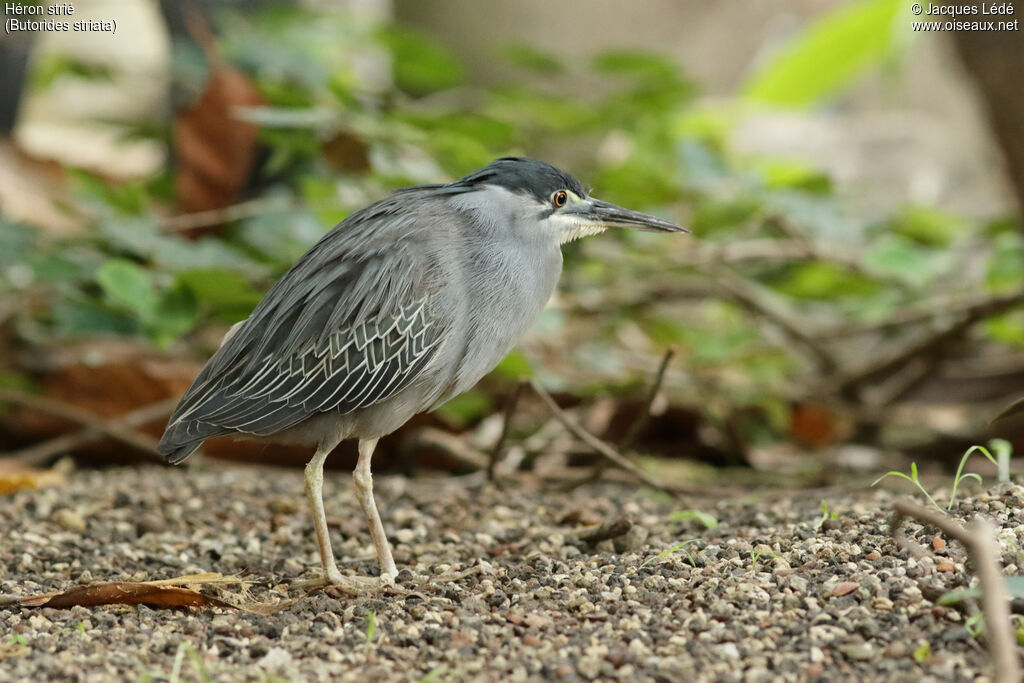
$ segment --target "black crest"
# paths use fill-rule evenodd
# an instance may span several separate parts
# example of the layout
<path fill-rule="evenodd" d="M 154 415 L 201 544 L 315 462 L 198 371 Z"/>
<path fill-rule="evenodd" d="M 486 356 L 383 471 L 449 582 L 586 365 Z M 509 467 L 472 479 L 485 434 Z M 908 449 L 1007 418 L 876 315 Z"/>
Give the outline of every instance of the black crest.
<path fill-rule="evenodd" d="M 564 189 L 570 190 L 581 197 L 586 196 L 586 191 L 577 179 L 567 173 L 544 162 L 532 158 L 516 157 L 504 157 L 495 160 L 485 167 L 466 176 L 453 184 L 471 186 L 485 184 L 497 185 L 505 188 L 514 193 L 530 195 L 539 201 L 546 202 L 553 192 Z"/>

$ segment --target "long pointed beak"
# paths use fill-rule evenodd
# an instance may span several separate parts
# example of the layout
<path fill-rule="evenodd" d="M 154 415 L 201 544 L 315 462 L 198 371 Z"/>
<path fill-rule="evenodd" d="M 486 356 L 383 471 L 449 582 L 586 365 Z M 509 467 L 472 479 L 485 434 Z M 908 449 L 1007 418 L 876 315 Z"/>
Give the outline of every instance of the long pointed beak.
<path fill-rule="evenodd" d="M 606 228 L 616 227 L 658 232 L 678 232 L 691 233 L 688 229 L 674 224 L 657 217 L 628 209 L 594 198 L 589 198 L 565 209 L 566 213 L 575 215 L 587 222 L 593 223 L 595 227 Z"/>

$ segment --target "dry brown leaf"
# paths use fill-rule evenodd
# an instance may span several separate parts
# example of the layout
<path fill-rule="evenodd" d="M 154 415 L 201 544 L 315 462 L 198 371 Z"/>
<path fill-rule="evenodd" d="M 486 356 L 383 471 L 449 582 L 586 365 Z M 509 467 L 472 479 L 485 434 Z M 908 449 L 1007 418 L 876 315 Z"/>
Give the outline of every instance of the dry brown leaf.
<path fill-rule="evenodd" d="M 365 140 L 352 132 L 343 130 L 338 130 L 321 145 L 324 157 L 332 170 L 342 173 L 363 173 L 370 170 L 369 147 Z"/>
<path fill-rule="evenodd" d="M 7 606 L 66 608 L 77 606 L 89 607 L 116 604 L 145 605 L 157 608 L 190 607 L 219 607 L 240 610 L 256 614 L 269 615 L 286 608 L 303 599 L 305 595 L 290 599 L 276 599 L 263 603 L 252 601 L 246 587 L 246 581 L 238 577 L 211 572 L 143 582 L 104 582 L 74 587 L 65 591 L 28 596 L 0 594 L 0 607 Z M 194 587 L 202 585 L 223 585 L 227 584 L 240 585 L 242 589 L 239 601 L 231 602 L 198 592 Z M 313 592 L 323 589 L 319 586 Z"/>
<path fill-rule="evenodd" d="M 266 101 L 249 78 L 237 69 L 224 62 L 216 52 L 212 38 L 205 27 L 198 32 L 210 66 L 210 73 L 204 92 L 191 107 L 177 116 L 175 124 L 175 149 L 178 167 L 175 183 L 179 204 L 185 212 L 196 212 L 222 208 L 233 203 L 249 178 L 256 158 L 258 126 L 238 119 L 234 110 L 239 107 L 264 105 Z"/>
<path fill-rule="evenodd" d="M 839 417 L 829 409 L 823 406 L 801 403 L 793 406 L 790 417 L 789 433 L 794 442 L 802 446 L 810 448 L 820 448 L 835 443 L 841 436 L 841 427 Z"/>
<path fill-rule="evenodd" d="M 51 469 L 41 469 L 26 467 L 18 461 L 12 458 L 0 458 L 0 495 L 8 494 L 23 489 L 37 489 L 49 486 L 55 486 L 64 482 L 64 476 L 62 472 Z"/>
<path fill-rule="evenodd" d="M 135 341 L 93 340 L 56 348 L 46 347 L 21 355 L 16 371 L 31 373 L 42 390 L 42 397 L 99 420 L 112 422 L 140 408 L 181 395 L 199 371 L 198 364 L 148 349 Z M 84 430 L 81 424 L 65 419 L 45 410 L 11 403 L 11 408 L 0 417 L 0 427 L 23 444 L 35 444 Z M 137 450 L 110 439 L 99 438 L 68 447 L 79 456 L 85 454 L 95 462 L 130 461 L 139 458 Z M 166 421 L 166 414 L 139 426 L 125 429 L 159 437 Z"/>
<path fill-rule="evenodd" d="M 234 608 L 234 605 L 190 589 L 172 586 L 161 586 L 148 583 L 120 582 L 106 582 L 74 587 L 62 592 L 23 597 L 17 603 L 24 607 L 70 608 L 76 606 L 86 607 L 115 604 L 131 604 L 162 608 L 175 607 L 197 607 L 212 606 Z"/>

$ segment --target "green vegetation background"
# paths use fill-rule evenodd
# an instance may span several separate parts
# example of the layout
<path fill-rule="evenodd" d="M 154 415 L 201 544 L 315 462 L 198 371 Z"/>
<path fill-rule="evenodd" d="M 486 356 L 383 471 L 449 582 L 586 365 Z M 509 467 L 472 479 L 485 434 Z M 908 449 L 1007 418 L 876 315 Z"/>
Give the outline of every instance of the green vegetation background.
<path fill-rule="evenodd" d="M 908 205 L 888 215 L 850 215 L 839 191 L 820 170 L 782 159 L 741 157 L 730 150 L 730 136 L 739 116 L 755 107 L 825 107 L 868 70 L 900 69 L 908 48 L 895 21 L 901 5 L 891 0 L 869 0 L 849 4 L 812 24 L 725 102 L 697 105 L 697 88 L 677 65 L 657 53 L 606 51 L 590 67 L 608 87 L 583 99 L 559 92 L 560 60 L 527 45 L 500 46 L 494 58 L 510 60 L 528 76 L 512 86 L 468 86 L 464 66 L 446 47 L 399 26 L 367 27 L 336 15 L 282 7 L 252 15 L 219 15 L 219 49 L 253 79 L 270 104 L 240 114 L 262 127 L 261 141 L 270 152 L 260 170 L 258 206 L 218 234 L 191 240 L 168 228 L 166 208 L 174 205 L 172 169 L 144 182 L 111 185 L 85 172 L 74 171 L 75 200 L 90 211 L 89 231 L 72 239 L 51 238 L 30 227 L 0 219 L 0 292 L 17 303 L 14 319 L 22 338 L 43 343 L 102 335 L 130 336 L 200 358 L 211 350 L 203 330 L 244 319 L 272 281 L 318 238 L 347 214 L 403 185 L 448 181 L 506 154 L 527 154 L 567 166 L 604 199 L 675 219 L 691 227 L 694 237 L 668 243 L 647 234 L 608 234 L 567 247 L 562 306 L 546 312 L 538 328 L 573 350 L 569 362 L 588 367 L 594 386 L 643 381 L 651 373 L 623 360 L 624 339 L 641 331 L 650 369 L 665 346 L 679 345 L 678 365 L 692 382 L 674 389 L 714 418 L 755 407 L 765 418 L 757 428 L 768 439 L 785 429 L 788 404 L 824 381 L 872 360 L 842 346 L 863 331 L 875 331 L 895 314 L 1016 292 L 1024 285 L 1024 244 L 1017 220 L 1006 215 L 975 221 L 928 206 Z M 383 49 L 392 63 L 393 84 L 367 91 L 351 69 L 353 54 Z M 998 311 L 979 328 L 984 343 L 1024 345 L 1020 311 Z M 496 371 L 505 377 L 538 372 L 549 382 L 564 381 L 560 369 L 517 351 Z M 367 170 L 337 170 L 326 144 L 340 136 L 356 141 L 368 160 Z M 205 65 L 197 47 L 175 50 L 176 77 L 196 92 L 202 87 Z M 36 72 L 33 88 L 67 76 L 104 78 L 102 68 L 51 62 Z M 490 397 L 471 396 L 448 409 L 458 419 L 470 420 L 491 408 Z M 137 133 L 170 140 L 170 127 L 157 125 Z M 863 346 L 870 356 L 881 342 L 874 338 Z"/>

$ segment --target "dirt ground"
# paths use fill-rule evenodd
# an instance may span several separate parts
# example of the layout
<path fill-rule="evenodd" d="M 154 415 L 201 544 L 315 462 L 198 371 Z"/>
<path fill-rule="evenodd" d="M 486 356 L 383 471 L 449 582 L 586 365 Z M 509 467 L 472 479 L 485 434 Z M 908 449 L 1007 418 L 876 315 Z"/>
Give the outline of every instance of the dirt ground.
<path fill-rule="evenodd" d="M 974 635 L 973 603 L 939 606 L 939 596 L 974 580 L 962 547 L 913 522 L 903 530 L 920 548 L 896 543 L 890 535 L 892 492 L 864 488 L 678 500 L 629 484 L 595 483 L 566 493 L 523 480 L 497 489 L 474 476 L 431 479 L 377 476 L 377 496 L 401 572 L 397 588 L 358 597 L 325 589 L 306 593 L 293 582 L 317 576 L 319 565 L 298 471 L 207 464 L 187 469 L 151 467 L 70 472 L 64 484 L 0 497 L 0 594 L 29 595 L 99 581 L 145 581 L 208 571 L 238 576 L 247 582 L 201 589 L 240 606 L 160 609 L 128 605 L 61 608 L 0 607 L 0 681 L 213 680 L 411 680 L 710 680 L 733 681 L 818 680 L 982 680 L 991 675 L 984 637 Z M 346 473 L 331 471 L 324 491 L 341 571 L 361 575 L 377 573 L 368 534 Z M 1024 538 L 1024 488 L 1008 484 L 961 501 L 952 514 L 965 520 L 984 513 L 999 527 L 1005 574 L 1021 573 L 1020 541 Z M 697 509 L 718 521 L 711 529 L 685 509 Z M 595 528 L 615 537 L 594 542 Z"/>

